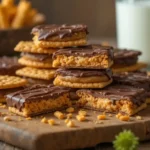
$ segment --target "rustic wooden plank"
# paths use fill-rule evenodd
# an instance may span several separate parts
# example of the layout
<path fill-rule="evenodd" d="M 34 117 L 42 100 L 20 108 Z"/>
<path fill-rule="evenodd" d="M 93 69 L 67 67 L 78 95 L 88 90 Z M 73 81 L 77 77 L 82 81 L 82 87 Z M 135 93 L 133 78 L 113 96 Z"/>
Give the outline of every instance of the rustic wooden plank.
<path fill-rule="evenodd" d="M 127 122 L 123 122 L 119 120 L 113 114 L 113 117 L 107 117 L 108 119 L 101 124 L 95 124 L 96 118 L 99 112 L 89 111 L 87 110 L 88 114 L 89 114 L 87 122 L 82 122 L 75 121 L 75 122 L 76 126 L 75 128 L 69 128 L 65 126 L 64 120 L 60 120 L 56 119 L 53 114 L 42 115 L 48 118 L 54 118 L 58 125 L 52 127 L 47 124 L 41 123 L 41 116 L 31 119 L 33 120 L 27 120 L 24 118 L 20 121 L 20 117 L 15 115 L 11 117 L 13 121 L 8 122 L 4 121 L 2 117 L 0 119 L 0 140 L 4 141 L 8 143 L 24 149 L 35 150 L 57 149 L 60 149 L 60 147 L 63 149 L 73 149 L 79 148 L 92 147 L 98 144 L 98 143 L 111 142 L 114 140 L 114 136 L 124 129 L 130 129 L 139 137 L 143 140 L 150 139 L 150 107 L 139 113 L 139 115 L 143 116 L 143 120 L 138 120 L 134 117 L 131 118 L 131 121 Z M 76 114 L 75 112 L 73 118 L 75 119 Z M 2 111 L 7 112 L 7 108 Z"/>

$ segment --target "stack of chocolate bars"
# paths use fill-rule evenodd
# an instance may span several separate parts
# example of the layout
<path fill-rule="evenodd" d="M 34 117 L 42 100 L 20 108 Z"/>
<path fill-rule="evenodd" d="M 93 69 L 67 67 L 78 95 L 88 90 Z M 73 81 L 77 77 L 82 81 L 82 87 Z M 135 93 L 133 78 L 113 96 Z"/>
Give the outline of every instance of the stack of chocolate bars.
<path fill-rule="evenodd" d="M 26 117 L 62 109 L 66 107 L 71 106 L 72 102 L 71 102 L 73 95 L 77 98 L 77 103 L 79 107 L 114 113 L 121 113 L 129 115 L 132 115 L 147 107 L 146 99 L 149 103 L 149 99 L 150 83 L 149 85 L 150 78 L 143 72 L 116 74 L 112 75 L 111 67 L 114 73 L 115 72 L 136 71 L 145 67 L 146 64 L 138 63 L 138 57 L 141 53 L 137 51 L 127 50 L 115 50 L 110 46 L 104 46 L 96 44 L 86 45 L 86 38 L 88 33 L 86 25 L 79 24 L 77 25 L 43 25 L 33 28 L 32 33 L 34 35 L 33 42 L 20 42 L 14 50 L 23 52 L 19 62 L 19 63 L 28 66 L 17 71 L 17 75 L 38 79 L 47 80 L 50 84 L 50 80 L 54 78 L 53 85 L 34 85 L 22 90 L 7 95 L 7 103 L 10 111 Z M 113 83 L 113 77 L 115 81 Z"/>
<path fill-rule="evenodd" d="M 26 84 L 27 83 L 26 80 L 20 78 L 15 76 L 15 72 L 16 70 L 21 68 L 22 66 L 18 64 L 17 57 L 12 57 L 2 56 L 4 57 L 0 57 L 0 103 L 6 103 L 5 95 L 19 90 L 23 89 L 23 88 Z"/>
<path fill-rule="evenodd" d="M 139 70 L 144 68 L 148 65 L 144 64 L 146 63 L 138 62 L 138 56 L 142 55 L 141 54 L 141 52 L 139 51 L 134 50 L 122 49 L 115 49 L 114 52 L 114 63 L 112 67 L 112 71 L 115 73 L 127 72 L 131 72 Z"/>

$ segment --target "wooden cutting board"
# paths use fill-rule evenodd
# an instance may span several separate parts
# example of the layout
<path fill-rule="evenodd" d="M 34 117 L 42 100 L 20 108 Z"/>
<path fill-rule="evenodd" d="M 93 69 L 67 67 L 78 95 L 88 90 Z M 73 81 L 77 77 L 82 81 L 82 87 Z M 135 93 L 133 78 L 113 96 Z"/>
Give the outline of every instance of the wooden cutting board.
<path fill-rule="evenodd" d="M 78 122 L 75 118 L 77 112 L 73 113 L 73 119 L 75 122 L 76 127 L 72 128 L 68 128 L 64 122 L 64 120 L 59 120 L 54 117 L 53 114 L 42 115 L 48 119 L 54 118 L 57 124 L 58 125 L 52 126 L 48 124 L 41 123 L 42 116 L 39 116 L 30 120 L 26 120 L 25 118 L 21 117 L 15 115 L 11 116 L 12 121 L 4 121 L 2 116 L 0 119 L 0 140 L 13 145 L 19 147 L 23 149 L 34 150 L 46 150 L 50 149 L 55 150 L 66 149 L 70 149 L 90 147 L 94 146 L 100 143 L 107 142 L 112 142 L 116 134 L 117 134 L 124 129 L 130 129 L 142 140 L 146 140 L 150 139 L 150 105 L 147 109 L 139 113 L 138 115 L 142 116 L 143 120 L 138 120 L 137 121 L 135 117 L 131 117 L 131 121 L 127 122 L 120 121 L 116 118 L 114 114 L 111 118 L 107 114 L 107 119 L 99 123 L 95 123 L 97 115 L 101 113 L 93 111 L 88 111 L 87 121 L 83 122 Z M 0 112 L 7 112 L 7 109 L 1 109 Z"/>

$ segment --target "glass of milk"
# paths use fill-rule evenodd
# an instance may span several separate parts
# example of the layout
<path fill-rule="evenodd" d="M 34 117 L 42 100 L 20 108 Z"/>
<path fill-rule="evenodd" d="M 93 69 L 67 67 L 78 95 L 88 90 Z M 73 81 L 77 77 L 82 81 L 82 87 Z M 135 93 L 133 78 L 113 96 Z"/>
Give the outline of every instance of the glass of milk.
<path fill-rule="evenodd" d="M 126 48 L 138 50 L 142 51 L 143 54 L 142 55 L 140 58 L 140 60 L 149 64 L 150 66 L 150 0 L 116 0 L 116 8 L 117 36 L 118 47 L 121 48 Z"/>

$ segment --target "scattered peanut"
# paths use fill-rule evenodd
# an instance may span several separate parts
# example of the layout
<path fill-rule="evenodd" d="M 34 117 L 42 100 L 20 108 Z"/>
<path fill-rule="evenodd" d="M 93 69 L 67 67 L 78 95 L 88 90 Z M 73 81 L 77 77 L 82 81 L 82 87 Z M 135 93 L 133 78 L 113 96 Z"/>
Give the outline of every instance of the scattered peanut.
<path fill-rule="evenodd" d="M 67 118 L 69 119 L 72 118 L 73 114 L 72 116 L 72 113 L 68 113 L 70 114 L 67 114 Z"/>
<path fill-rule="evenodd" d="M 99 120 L 105 120 L 106 119 L 106 115 L 104 114 L 100 115 L 98 115 L 97 118 Z"/>
<path fill-rule="evenodd" d="M 76 110 L 72 107 L 70 107 L 66 109 L 66 112 L 71 113 L 72 113 Z"/>
<path fill-rule="evenodd" d="M 81 122 L 86 120 L 85 116 L 83 115 L 78 115 L 77 114 L 76 119 Z"/>
<path fill-rule="evenodd" d="M 73 128 L 71 127 L 75 127 L 75 125 L 74 121 L 70 120 L 71 121 L 68 121 L 67 125 L 66 123 L 67 127 Z"/>
<path fill-rule="evenodd" d="M 48 123 L 48 121 L 45 117 L 40 121 L 43 123 Z"/>
<path fill-rule="evenodd" d="M 81 110 L 77 113 L 80 115 L 86 116 L 87 114 L 88 113 L 84 110 Z"/>
<path fill-rule="evenodd" d="M 55 120 L 51 119 L 50 119 L 48 120 L 48 124 L 52 125 L 51 126 L 55 125 Z"/>
<path fill-rule="evenodd" d="M 140 116 L 136 116 L 137 121 L 138 120 L 142 120 L 142 117 Z"/>
<path fill-rule="evenodd" d="M 126 115 L 123 115 L 119 113 L 119 114 L 116 115 L 116 119 L 117 118 L 122 121 L 129 121 L 130 120 L 130 116 Z"/>
<path fill-rule="evenodd" d="M 65 115 L 61 112 L 60 111 L 56 111 L 54 114 L 54 116 L 58 118 L 59 119 L 64 119 L 65 117 Z"/>
<path fill-rule="evenodd" d="M 5 116 L 3 119 L 5 120 L 3 121 L 11 121 L 12 120 L 9 116 Z"/>

